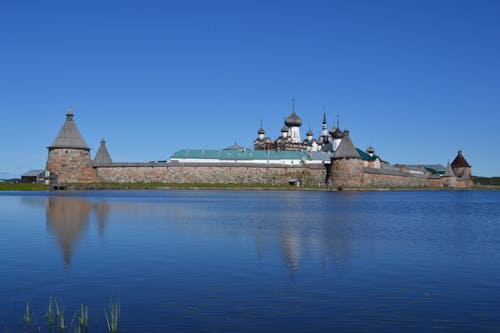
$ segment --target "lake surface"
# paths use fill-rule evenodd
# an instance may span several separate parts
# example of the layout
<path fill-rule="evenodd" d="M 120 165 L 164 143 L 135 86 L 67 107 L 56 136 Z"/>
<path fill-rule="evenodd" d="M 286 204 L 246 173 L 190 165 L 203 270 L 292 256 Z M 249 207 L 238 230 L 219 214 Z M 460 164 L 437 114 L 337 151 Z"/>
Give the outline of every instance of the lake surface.
<path fill-rule="evenodd" d="M 301 332 L 496 332 L 500 331 L 500 191 L 324 192 L 276 191 L 181 191 L 116 191 L 51 193 L 41 192 L 0 192 L 0 330 L 11 332 L 23 331 L 23 313 L 28 300 L 35 325 L 46 332 L 46 315 L 49 297 L 55 297 L 64 305 L 66 321 L 70 322 L 81 303 L 89 305 L 90 332 L 105 332 L 104 308 L 113 300 L 118 300 L 121 306 L 121 332 L 249 332 L 272 331 Z"/>

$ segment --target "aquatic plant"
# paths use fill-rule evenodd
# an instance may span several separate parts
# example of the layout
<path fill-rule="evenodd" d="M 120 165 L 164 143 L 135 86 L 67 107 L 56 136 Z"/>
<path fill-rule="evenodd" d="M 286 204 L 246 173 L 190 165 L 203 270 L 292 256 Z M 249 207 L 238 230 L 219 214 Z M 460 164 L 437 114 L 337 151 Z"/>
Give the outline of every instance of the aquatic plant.
<path fill-rule="evenodd" d="M 86 305 L 81 304 L 80 312 L 76 312 L 78 313 L 78 319 L 77 332 L 80 333 L 87 333 L 89 324 L 88 321 L 88 306 Z"/>
<path fill-rule="evenodd" d="M 24 324 L 25 322 L 27 332 L 29 332 L 32 321 L 32 320 L 29 308 L 29 300 L 26 304 L 25 311 L 23 316 Z"/>
<path fill-rule="evenodd" d="M 111 301 L 111 302 L 108 306 L 108 310 L 104 310 L 105 315 L 108 329 L 108 332 L 112 333 L 116 333 L 118 332 L 118 328 L 120 313 L 120 306 L 119 302 L 117 302 Z M 108 316 L 108 312 L 109 310 L 109 314 Z"/>
<path fill-rule="evenodd" d="M 65 320 L 64 319 L 64 309 L 59 307 L 59 305 L 56 298 L 55 303 L 56 312 L 55 314 L 56 324 L 60 331 L 62 332 L 66 330 Z"/>
<path fill-rule="evenodd" d="M 51 298 L 50 296 L 49 301 L 47 316 L 47 323 L 49 331 L 53 328 L 54 322 L 54 315 L 53 308 L 54 300 L 52 296 Z"/>

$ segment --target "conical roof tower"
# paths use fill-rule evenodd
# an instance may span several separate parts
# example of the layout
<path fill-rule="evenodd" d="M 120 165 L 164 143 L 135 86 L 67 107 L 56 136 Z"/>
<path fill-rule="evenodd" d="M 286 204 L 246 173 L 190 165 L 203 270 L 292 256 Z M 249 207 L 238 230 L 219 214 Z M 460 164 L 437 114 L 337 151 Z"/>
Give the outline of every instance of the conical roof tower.
<path fill-rule="evenodd" d="M 353 158 L 361 159 L 359 158 L 361 158 L 357 150 L 353 144 L 349 136 L 349 132 L 346 128 L 344 131 L 344 136 L 340 144 L 335 152 L 333 156 L 334 159 Z"/>
<path fill-rule="evenodd" d="M 103 138 L 100 143 L 100 146 L 98 151 L 93 161 L 93 165 L 104 165 L 111 164 L 112 160 L 110 155 L 107 149 L 105 140 Z"/>
<path fill-rule="evenodd" d="M 90 149 L 85 142 L 81 134 L 73 120 L 74 115 L 73 114 L 71 106 L 70 106 L 66 115 L 66 120 L 54 141 L 48 148 L 68 148 L 85 149 L 90 150 Z"/>
<path fill-rule="evenodd" d="M 45 170 L 55 175 L 58 183 L 87 183 L 96 181 L 96 173 L 92 166 L 92 162 L 90 156 L 90 149 L 85 142 L 74 122 L 72 110 L 70 106 L 66 115 L 66 120 L 51 146 L 48 147 L 48 156 Z"/>

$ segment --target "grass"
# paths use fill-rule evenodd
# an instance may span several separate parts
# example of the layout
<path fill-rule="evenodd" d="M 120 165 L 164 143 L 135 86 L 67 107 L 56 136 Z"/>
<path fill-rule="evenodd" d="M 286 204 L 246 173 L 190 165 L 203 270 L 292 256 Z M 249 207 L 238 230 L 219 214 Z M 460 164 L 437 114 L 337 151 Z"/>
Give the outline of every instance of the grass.
<path fill-rule="evenodd" d="M 27 332 L 31 331 L 30 330 L 30 327 L 32 322 L 31 313 L 30 315 L 29 300 L 26 304 L 25 311 L 23 317 L 24 322 L 26 327 Z"/>
<path fill-rule="evenodd" d="M 0 183 L 0 191 L 37 191 L 48 190 L 49 186 L 47 185 L 42 184 L 20 183 Z"/>
<path fill-rule="evenodd" d="M 47 322 L 47 332 L 62 332 L 89 333 L 89 313 L 88 306 L 84 304 L 80 304 L 80 308 L 76 310 L 69 324 L 65 321 L 64 307 L 62 307 L 56 298 L 50 296 L 48 304 L 47 313 L 39 318 L 46 318 Z M 110 333 L 115 333 L 119 332 L 119 324 L 121 312 L 120 302 L 112 300 L 104 309 L 106 325 L 99 330 L 98 321 L 95 325 L 95 329 L 99 331 L 106 330 Z M 30 302 L 27 301 L 24 308 L 22 318 L 25 328 L 25 332 L 43 332 L 39 322 L 37 323 L 36 317 L 32 310 Z M 0 332 L 4 333 L 8 332 L 8 326 L 2 326 Z"/>
<path fill-rule="evenodd" d="M 105 313 L 106 320 L 107 324 L 108 332 L 112 333 L 116 333 L 118 332 L 118 328 L 120 315 L 120 304 L 117 302 L 111 301 L 111 302 L 108 306 L 108 310 L 105 309 L 104 313 Z"/>
<path fill-rule="evenodd" d="M 55 301 L 55 307 L 56 311 L 55 315 L 56 323 L 57 328 L 62 332 L 64 332 L 66 329 L 67 328 L 65 323 L 64 314 L 64 308 L 60 308 L 58 303 L 56 299 Z"/>

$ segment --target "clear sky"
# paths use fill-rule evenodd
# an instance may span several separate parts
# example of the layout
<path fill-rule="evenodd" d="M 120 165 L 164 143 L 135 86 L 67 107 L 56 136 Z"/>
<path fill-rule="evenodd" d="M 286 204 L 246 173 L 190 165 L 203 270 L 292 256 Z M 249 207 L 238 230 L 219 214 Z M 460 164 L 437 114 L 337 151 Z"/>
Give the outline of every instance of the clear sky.
<path fill-rule="evenodd" d="M 341 127 L 350 129 L 354 144 L 364 149 L 371 143 L 382 158 L 392 163 L 448 163 L 461 148 L 475 175 L 492 176 L 500 173 L 500 1 L 371 0 L 312 1 L 17 1 L 0 1 L 0 95 L 1 131 L 0 171 L 19 175 L 30 169 L 44 169 L 48 149 L 64 122 L 68 104 L 73 107 L 76 123 L 94 155 L 103 136 L 114 161 L 165 160 L 177 150 L 187 148 L 223 148 L 235 142 L 250 148 L 262 120 L 266 135 L 276 138 L 291 107 L 291 97 L 295 98 L 296 113 L 303 119 L 302 136 L 310 127 L 318 137 L 324 111 L 331 127 L 338 113 Z"/>

